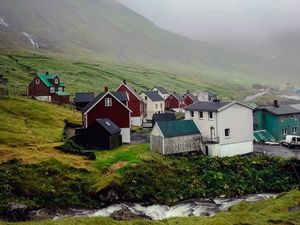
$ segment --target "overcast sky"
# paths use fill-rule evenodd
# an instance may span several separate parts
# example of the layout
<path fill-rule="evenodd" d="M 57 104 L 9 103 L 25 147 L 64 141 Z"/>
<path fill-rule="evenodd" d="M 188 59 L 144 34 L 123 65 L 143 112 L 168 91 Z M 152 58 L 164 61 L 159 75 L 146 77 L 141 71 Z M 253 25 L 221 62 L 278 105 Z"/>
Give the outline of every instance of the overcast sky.
<path fill-rule="evenodd" d="M 230 39 L 242 38 L 247 39 L 267 39 L 285 32 L 296 31 L 300 31 L 300 0 L 119 0 L 128 6 L 151 20 L 158 25 L 166 29 L 191 37 L 202 40 L 217 39 L 220 37 Z"/>

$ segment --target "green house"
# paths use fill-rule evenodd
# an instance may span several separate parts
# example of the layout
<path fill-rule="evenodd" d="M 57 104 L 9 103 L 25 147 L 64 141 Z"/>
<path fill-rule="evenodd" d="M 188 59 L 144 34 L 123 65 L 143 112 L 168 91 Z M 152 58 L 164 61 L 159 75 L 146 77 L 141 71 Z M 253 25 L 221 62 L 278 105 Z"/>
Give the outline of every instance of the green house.
<path fill-rule="evenodd" d="M 254 111 L 254 131 L 266 130 L 278 141 L 285 139 L 285 135 L 300 135 L 300 109 L 292 105 L 279 105 L 277 101 L 274 101 L 274 105 L 270 106 L 257 107 Z"/>

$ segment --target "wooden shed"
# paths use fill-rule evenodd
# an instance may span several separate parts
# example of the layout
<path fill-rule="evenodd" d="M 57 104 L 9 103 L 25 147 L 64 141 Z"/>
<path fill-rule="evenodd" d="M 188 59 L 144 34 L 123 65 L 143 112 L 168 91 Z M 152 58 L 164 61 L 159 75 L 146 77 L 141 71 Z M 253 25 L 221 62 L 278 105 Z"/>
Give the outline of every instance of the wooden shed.
<path fill-rule="evenodd" d="M 201 133 L 199 129 L 193 120 L 183 120 L 179 121 L 168 121 L 160 122 L 156 123 L 151 133 L 150 140 L 150 146 L 152 151 L 158 152 L 164 155 L 176 154 L 181 153 L 201 151 Z"/>
<path fill-rule="evenodd" d="M 86 129 L 85 130 L 80 138 L 82 143 L 87 147 L 91 148 L 100 149 L 113 149 L 121 145 L 122 141 L 121 130 L 117 125 L 110 120 L 108 119 L 97 119 L 95 123 Z"/>

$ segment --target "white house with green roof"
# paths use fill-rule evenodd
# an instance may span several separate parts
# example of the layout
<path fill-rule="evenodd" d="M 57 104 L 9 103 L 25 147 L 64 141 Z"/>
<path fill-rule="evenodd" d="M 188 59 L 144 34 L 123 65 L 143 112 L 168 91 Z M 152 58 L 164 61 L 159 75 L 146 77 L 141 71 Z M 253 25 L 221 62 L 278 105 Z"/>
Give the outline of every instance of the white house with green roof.
<path fill-rule="evenodd" d="M 56 95 L 55 99 L 60 102 L 61 98 L 64 104 L 69 98 L 70 94 L 68 94 L 65 90 L 65 86 L 58 75 L 57 74 L 42 73 L 38 74 L 37 74 L 29 84 L 27 88 L 28 96 L 31 96 L 39 100 L 44 101 L 52 101 L 52 95 Z"/>
<path fill-rule="evenodd" d="M 201 152 L 201 131 L 193 120 L 178 120 L 176 121 L 171 121 L 157 122 L 154 126 L 150 138 L 150 147 L 152 151 L 158 152 L 164 155 L 168 155 L 181 153 L 192 152 Z"/>

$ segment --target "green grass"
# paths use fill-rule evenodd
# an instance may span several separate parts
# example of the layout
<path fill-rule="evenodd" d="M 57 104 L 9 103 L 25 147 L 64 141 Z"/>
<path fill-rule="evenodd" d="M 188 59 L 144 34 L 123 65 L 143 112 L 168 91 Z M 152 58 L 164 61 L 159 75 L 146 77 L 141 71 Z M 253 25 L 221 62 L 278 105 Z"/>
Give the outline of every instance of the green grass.
<path fill-rule="evenodd" d="M 151 88 L 159 83 L 170 91 L 176 91 L 183 94 L 187 90 L 195 91 L 199 92 L 208 89 L 219 93 L 222 98 L 241 99 L 252 91 L 246 84 L 242 86 L 239 82 L 231 81 L 223 81 L 207 76 L 202 77 L 197 75 L 173 73 L 160 71 L 138 66 L 118 63 L 98 62 L 81 62 L 60 58 L 54 58 L 37 55 L 18 55 L 0 54 L 0 74 L 7 78 L 9 83 L 11 92 L 17 91 L 22 93 L 26 92 L 26 86 L 32 79 L 35 73 L 42 71 L 47 71 L 59 74 L 66 86 L 66 91 L 72 93 L 82 91 L 93 91 L 98 93 L 104 90 L 104 86 L 110 87 L 110 90 L 115 90 L 124 79 L 134 88 L 139 91 Z"/>
<path fill-rule="evenodd" d="M 98 224 L 105 225 L 147 225 L 188 225 L 192 224 L 211 225 L 284 225 L 300 225 L 300 211 L 289 211 L 289 208 L 299 205 L 300 199 L 300 192 L 295 190 L 284 194 L 275 199 L 264 200 L 254 203 L 243 202 L 235 206 L 231 207 L 229 211 L 219 213 L 212 217 L 199 217 L 175 218 L 159 221 L 136 220 L 130 221 L 116 221 L 109 218 L 103 218 L 99 217 L 91 218 L 78 218 L 66 219 L 55 221 L 44 221 L 32 222 L 16 223 L 22 225 L 33 225 L 37 224 L 42 225 L 71 225 L 75 224 L 82 225 L 94 225 Z M 13 223 L 3 223 L 9 225 Z"/>
<path fill-rule="evenodd" d="M 35 145 L 33 146 L 44 144 L 57 142 L 61 142 L 65 124 L 65 121 L 80 124 L 80 114 L 64 107 L 36 101 L 30 99 L 14 97 L 0 97 L 0 109 L 1 107 L 0 116 L 1 121 L 0 138 L 0 145 L 18 146 Z"/>

